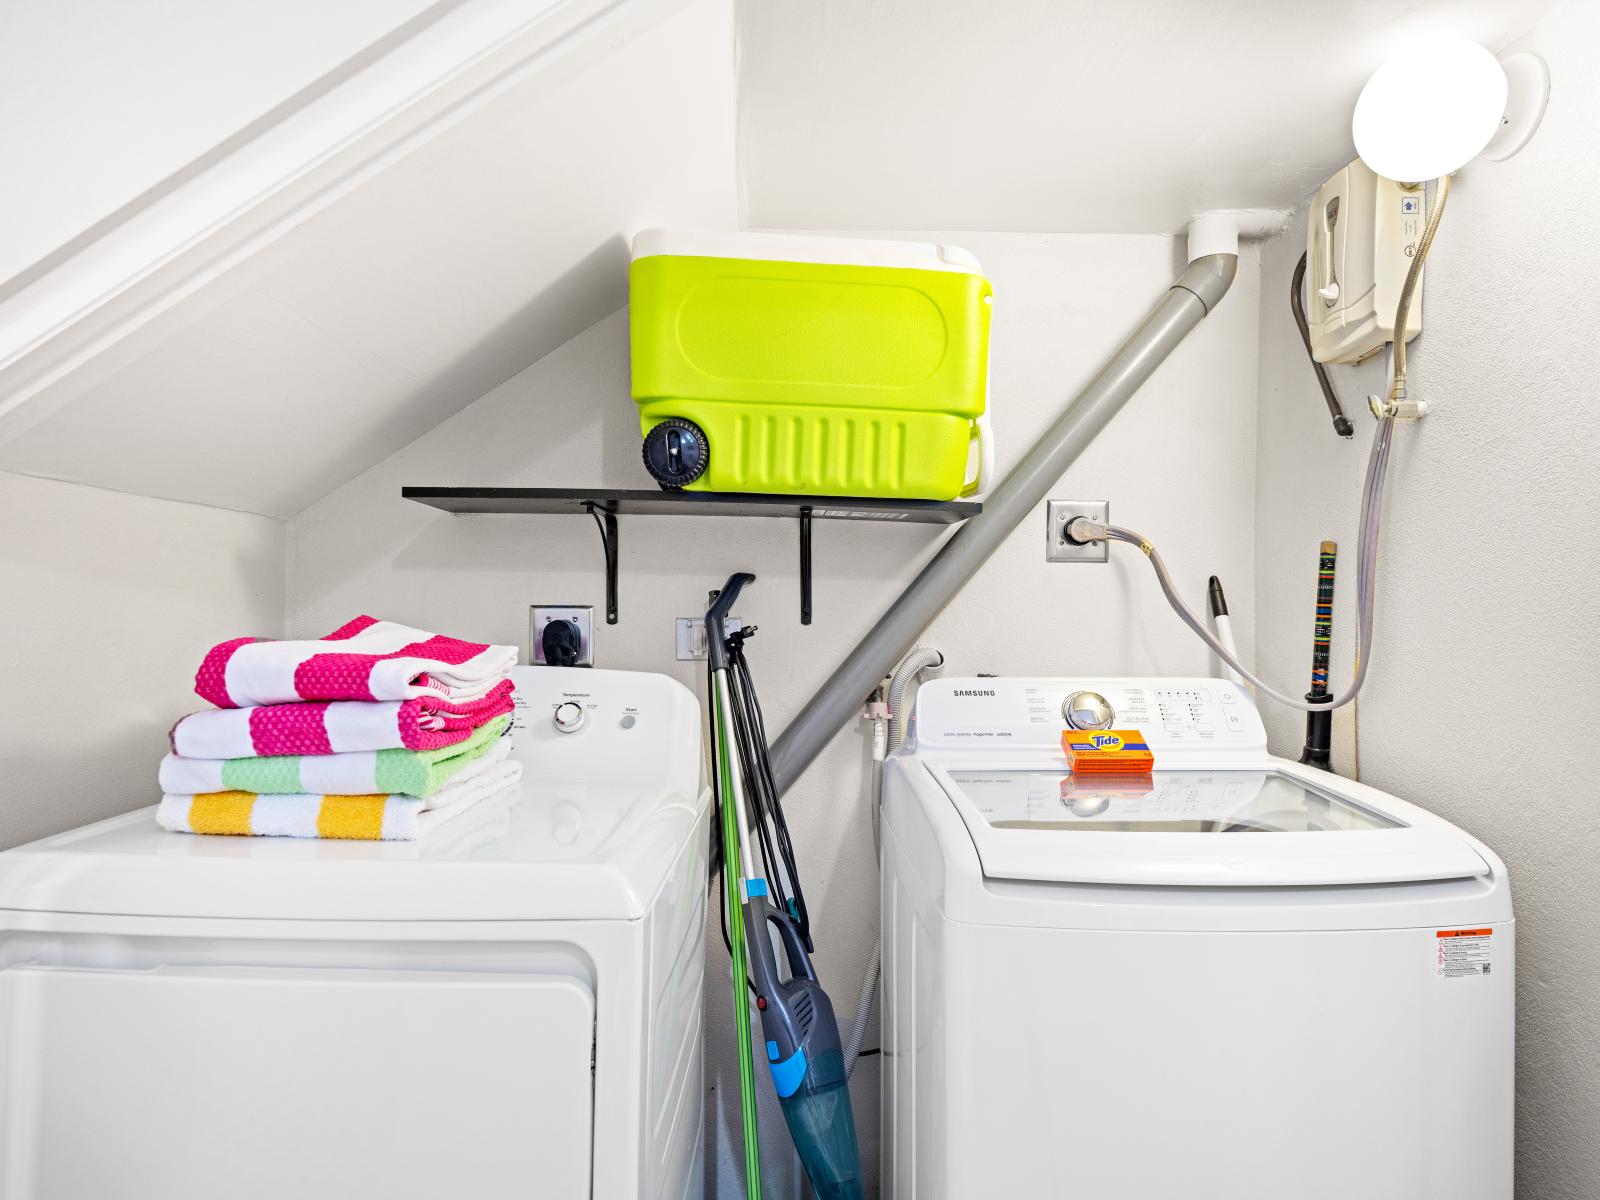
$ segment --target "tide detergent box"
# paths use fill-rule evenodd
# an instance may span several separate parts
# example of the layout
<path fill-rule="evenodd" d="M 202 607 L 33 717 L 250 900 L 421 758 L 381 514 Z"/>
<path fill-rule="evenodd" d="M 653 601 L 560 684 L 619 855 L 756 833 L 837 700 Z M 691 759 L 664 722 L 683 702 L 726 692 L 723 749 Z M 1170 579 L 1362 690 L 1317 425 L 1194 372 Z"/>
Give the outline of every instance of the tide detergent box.
<path fill-rule="evenodd" d="M 1137 730 L 1069 730 L 1062 732 L 1061 742 L 1071 771 L 1075 773 L 1148 774 L 1153 768 L 1154 758 L 1142 733 Z"/>

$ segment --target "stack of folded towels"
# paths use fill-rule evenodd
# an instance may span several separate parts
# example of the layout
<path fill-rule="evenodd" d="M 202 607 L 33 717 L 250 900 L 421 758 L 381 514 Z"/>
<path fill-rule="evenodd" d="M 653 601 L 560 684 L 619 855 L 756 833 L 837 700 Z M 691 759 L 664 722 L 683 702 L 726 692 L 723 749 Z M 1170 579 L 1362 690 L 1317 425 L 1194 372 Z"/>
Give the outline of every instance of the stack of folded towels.
<path fill-rule="evenodd" d="M 219 707 L 183 717 L 171 731 L 172 751 L 159 768 L 163 795 L 156 818 L 165 829 L 189 833 L 398 840 L 414 839 L 517 782 L 522 764 L 509 759 L 515 648 L 468 642 L 362 616 L 317 641 L 270 641 L 243 637 L 218 644 L 207 654 L 196 678 L 196 693 Z"/>

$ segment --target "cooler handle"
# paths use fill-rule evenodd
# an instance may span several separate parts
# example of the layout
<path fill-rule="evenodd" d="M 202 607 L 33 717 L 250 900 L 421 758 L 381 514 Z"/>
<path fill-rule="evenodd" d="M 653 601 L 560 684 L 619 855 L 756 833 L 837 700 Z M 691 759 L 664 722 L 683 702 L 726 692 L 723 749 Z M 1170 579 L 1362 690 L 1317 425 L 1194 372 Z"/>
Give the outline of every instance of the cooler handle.
<path fill-rule="evenodd" d="M 979 444 L 978 464 L 976 478 L 966 483 L 959 495 L 964 497 L 985 492 L 992 485 L 995 468 L 994 459 L 994 439 L 987 406 L 985 411 L 971 422 L 969 441 L 976 439 Z"/>

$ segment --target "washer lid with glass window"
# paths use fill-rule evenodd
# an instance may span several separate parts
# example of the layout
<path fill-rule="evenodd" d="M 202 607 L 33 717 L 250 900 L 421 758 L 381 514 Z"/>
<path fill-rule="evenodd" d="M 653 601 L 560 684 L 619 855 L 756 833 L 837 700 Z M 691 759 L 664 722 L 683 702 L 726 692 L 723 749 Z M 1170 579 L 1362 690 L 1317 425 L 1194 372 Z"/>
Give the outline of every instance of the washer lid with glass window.
<path fill-rule="evenodd" d="M 1405 882 L 1483 876 L 1490 868 L 1466 837 L 1446 822 L 1370 787 L 1268 755 L 1265 728 L 1247 693 L 1227 680 L 1198 678 L 945 678 L 924 683 L 917 698 L 911 743 L 904 752 L 919 757 L 962 814 L 987 878 L 1117 884 L 1200 886 L 1311 886 Z M 1068 726 L 1134 731 L 1153 753 L 1156 770 L 1142 775 L 1070 774 L 1061 732 Z"/>
<path fill-rule="evenodd" d="M 1203 886 L 1315 886 L 1411 882 L 1487 875 L 1489 866 L 1453 827 L 1409 806 L 1366 802 L 1283 769 L 1158 771 L 1138 776 L 1076 775 L 1059 769 L 939 765 L 929 762 L 930 770 L 967 824 L 986 878 L 1134 885 Z M 1382 795 L 1352 784 L 1365 797 Z"/>

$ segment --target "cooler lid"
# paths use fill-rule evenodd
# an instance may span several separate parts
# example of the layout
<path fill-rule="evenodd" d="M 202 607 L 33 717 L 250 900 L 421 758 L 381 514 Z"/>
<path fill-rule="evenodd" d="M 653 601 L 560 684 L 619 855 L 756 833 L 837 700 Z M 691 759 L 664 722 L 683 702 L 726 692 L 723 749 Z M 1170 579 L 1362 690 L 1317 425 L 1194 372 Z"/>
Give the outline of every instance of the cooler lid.
<path fill-rule="evenodd" d="M 1446 822 L 1361 785 L 1290 766 L 1251 770 L 1166 770 L 1138 776 L 1073 775 L 1060 767 L 1013 769 L 928 763 L 928 767 L 965 820 L 986 878 L 1131 885 L 1284 887 L 1390 883 L 1474 877 L 1488 874 L 1489 866 L 1466 839 Z"/>
<path fill-rule="evenodd" d="M 981 274 L 979 262 L 970 252 L 954 246 L 933 243 L 766 233 L 647 229 L 634 236 L 631 255 L 634 260 L 661 255 L 744 259 L 838 265 L 885 267 Z"/>
<path fill-rule="evenodd" d="M 149 807 L 0 854 L 0 908 L 50 912 L 316 920 L 628 920 L 643 917 L 703 814 L 699 706 L 688 689 L 663 675 L 605 670 L 518 667 L 514 755 L 524 763 L 523 782 L 451 819 L 419 841 L 387 843 L 181 834 L 160 830 Z M 570 701 L 584 707 L 584 722 L 574 733 L 559 733 L 550 718 L 556 705 Z"/>

